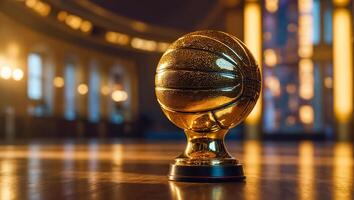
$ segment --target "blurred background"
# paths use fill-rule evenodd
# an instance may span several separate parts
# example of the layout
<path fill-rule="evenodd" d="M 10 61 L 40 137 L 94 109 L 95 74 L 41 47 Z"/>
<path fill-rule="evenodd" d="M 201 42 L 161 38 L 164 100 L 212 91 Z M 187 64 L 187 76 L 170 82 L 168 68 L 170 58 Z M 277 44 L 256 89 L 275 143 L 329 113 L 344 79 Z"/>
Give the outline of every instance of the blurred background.
<path fill-rule="evenodd" d="M 135 0 L 125 1 L 121 0 L 0 0 L 0 138 L 4 141 L 38 138 L 112 138 L 179 139 L 184 137 L 180 130 L 169 122 L 160 109 L 154 93 L 154 76 L 157 63 L 162 54 L 174 40 L 186 33 L 196 30 L 213 29 L 224 31 L 235 35 L 246 43 L 262 67 L 263 81 L 263 91 L 255 109 L 243 124 L 233 129 L 228 137 L 232 138 L 271 139 L 353 140 L 353 15 L 354 5 L 351 0 L 181 0 L 168 1 L 158 0 L 143 1 Z"/>

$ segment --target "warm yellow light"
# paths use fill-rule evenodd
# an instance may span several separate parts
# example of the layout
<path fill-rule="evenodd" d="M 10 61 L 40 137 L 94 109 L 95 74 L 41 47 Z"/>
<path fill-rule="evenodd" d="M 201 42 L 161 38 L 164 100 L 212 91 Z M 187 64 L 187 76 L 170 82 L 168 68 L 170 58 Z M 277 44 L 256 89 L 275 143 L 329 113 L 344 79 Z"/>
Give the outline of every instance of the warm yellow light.
<path fill-rule="evenodd" d="M 253 140 L 249 140 L 245 141 L 243 149 L 244 149 L 244 168 L 247 173 L 257 176 L 258 174 L 262 173 L 262 145 L 259 141 Z M 248 200 L 259 200 L 262 194 L 259 184 L 261 183 L 261 179 L 254 179 L 253 186 L 255 187 L 249 187 L 247 191 L 247 193 L 251 194 L 253 195 L 245 195 L 245 199 Z"/>
<path fill-rule="evenodd" d="M 158 51 L 163 52 L 165 52 L 167 50 L 170 45 L 170 43 L 163 42 L 159 42 L 158 44 L 158 48 L 157 46 Z"/>
<path fill-rule="evenodd" d="M 39 0 L 26 0 L 25 4 L 26 4 L 27 7 L 33 8 L 36 4 L 38 1 Z"/>
<path fill-rule="evenodd" d="M 87 20 L 83 21 L 80 27 L 80 30 L 83 32 L 87 33 L 91 31 L 92 29 L 92 23 L 89 21 L 85 21 Z"/>
<path fill-rule="evenodd" d="M 124 153 L 124 149 L 122 144 L 113 144 L 112 147 L 112 159 L 113 163 L 117 166 L 120 166 L 123 162 Z"/>
<path fill-rule="evenodd" d="M 61 77 L 55 77 L 53 81 L 53 85 L 56 87 L 61 88 L 63 87 L 65 83 L 63 78 Z"/>
<path fill-rule="evenodd" d="M 313 2 L 313 0 L 299 0 L 298 3 L 299 13 L 300 11 L 303 15 L 304 14 L 312 12 Z"/>
<path fill-rule="evenodd" d="M 0 165 L 0 169 L 2 173 L 5 173 L 10 175 L 8 176 L 3 176 L 0 180 L 0 199 L 16 199 L 20 196 L 17 194 L 19 191 L 19 187 L 15 186 L 17 181 L 15 176 L 13 176 L 16 171 L 18 168 L 11 158 L 11 154 L 13 150 L 7 150 L 3 153 L 9 154 L 6 157 L 1 159 Z"/>
<path fill-rule="evenodd" d="M 312 107 L 308 105 L 304 105 L 300 107 L 299 112 L 299 117 L 301 121 L 305 124 L 312 124 L 314 120 L 314 111 Z"/>
<path fill-rule="evenodd" d="M 261 68 L 262 52 L 262 45 L 261 47 L 262 42 L 261 38 L 262 34 L 261 27 L 261 8 L 259 4 L 255 2 L 249 2 L 245 4 L 244 13 L 244 41 L 247 46 L 255 57 Z M 254 125 L 259 124 L 261 119 L 262 101 L 262 97 L 260 97 L 255 107 L 247 118 L 246 123 L 250 125 Z"/>
<path fill-rule="evenodd" d="M 82 32 L 87 33 L 91 32 L 93 25 L 90 21 L 82 19 L 81 17 L 71 14 L 70 14 L 65 11 L 60 11 L 57 15 L 57 19 L 62 22 L 66 22 L 64 23 L 71 28 L 76 30 L 80 30 Z"/>
<path fill-rule="evenodd" d="M 245 119 L 246 124 L 251 125 L 255 125 L 259 124 L 261 119 L 262 105 L 262 96 L 261 94 L 255 106 L 249 115 L 246 119 L 246 121 Z"/>
<path fill-rule="evenodd" d="M 310 100 L 314 95 L 314 83 L 313 64 L 312 60 L 308 59 L 301 59 L 299 63 L 299 94 L 303 99 Z"/>
<path fill-rule="evenodd" d="M 281 92 L 280 82 L 278 78 L 274 76 L 270 76 L 266 78 L 265 83 L 266 85 L 272 93 L 273 96 L 280 96 Z"/>
<path fill-rule="evenodd" d="M 305 142 L 301 142 L 299 146 L 299 159 L 300 165 L 308 166 L 309 167 L 308 165 L 313 165 L 314 163 L 314 146 L 312 142 L 308 141 L 303 141 Z"/>
<path fill-rule="evenodd" d="M 332 88 L 333 86 L 333 79 L 330 77 L 326 77 L 324 80 L 324 84 L 326 88 Z"/>
<path fill-rule="evenodd" d="M 77 89 L 78 93 L 82 95 L 83 95 L 87 94 L 88 90 L 88 86 L 87 85 L 82 83 L 82 84 L 79 85 Z"/>
<path fill-rule="evenodd" d="M 111 96 L 114 101 L 117 102 L 122 102 L 127 100 L 128 99 L 128 95 L 126 91 L 120 90 L 115 90 L 112 94 Z"/>
<path fill-rule="evenodd" d="M 129 43 L 130 39 L 130 37 L 128 35 L 119 33 L 116 33 L 116 38 L 115 42 L 122 45 L 127 45 Z"/>
<path fill-rule="evenodd" d="M 110 92 L 110 88 L 107 86 L 103 86 L 101 89 L 101 93 L 104 95 L 108 95 Z"/>
<path fill-rule="evenodd" d="M 140 38 L 134 37 L 131 41 L 131 45 L 133 48 L 149 51 L 155 51 L 157 48 L 157 44 L 156 42 L 152 40 L 148 40 Z"/>
<path fill-rule="evenodd" d="M 333 181 L 334 195 L 333 199 L 336 200 L 352 200 L 353 198 L 353 191 L 352 193 L 353 185 L 353 152 L 352 145 L 353 144 L 340 142 L 335 144 L 334 149 L 333 156 L 334 154 L 333 167 Z"/>
<path fill-rule="evenodd" d="M 353 60 L 352 37 L 352 24 L 351 20 L 350 11 L 343 8 L 335 9 L 333 17 L 333 77 L 334 107 L 334 111 L 336 119 L 341 123 L 347 123 L 351 118 L 353 114 Z"/>
<path fill-rule="evenodd" d="M 301 142 L 299 146 L 299 188 L 300 200 L 314 199 L 315 193 L 316 190 L 314 189 L 315 185 L 315 181 L 314 160 L 314 145 L 312 142 L 306 141 L 305 142 Z"/>
<path fill-rule="evenodd" d="M 122 45 L 127 45 L 129 43 L 130 39 L 130 37 L 128 35 L 121 33 L 109 31 L 107 33 L 106 31 L 105 37 L 108 42 L 114 43 Z"/>
<path fill-rule="evenodd" d="M 126 45 L 130 43 L 131 47 L 142 50 L 149 51 L 154 51 L 165 52 L 169 46 L 170 44 L 171 43 L 163 42 L 158 42 L 153 40 L 149 40 L 137 37 L 135 37 L 131 39 L 129 35 L 117 32 L 110 31 L 106 31 L 105 38 L 107 42 L 113 43 L 121 45 Z"/>
<path fill-rule="evenodd" d="M 298 5 L 299 10 L 298 29 L 298 39 L 299 44 L 298 53 L 301 58 L 310 58 L 313 54 L 313 16 L 312 14 L 313 0 L 299 0 Z"/>
<path fill-rule="evenodd" d="M 350 0 L 333 0 L 333 4 L 337 6 L 347 6 L 350 2 Z"/>
<path fill-rule="evenodd" d="M 105 37 L 108 42 L 110 42 L 115 43 L 116 39 L 116 33 L 114 32 L 108 31 L 107 33 L 106 31 Z"/>
<path fill-rule="evenodd" d="M 6 80 L 11 78 L 12 72 L 11 68 L 7 66 L 4 66 L 0 68 L 0 74 L 1 78 L 2 78 Z"/>
<path fill-rule="evenodd" d="M 68 15 L 68 13 L 64 11 L 61 11 L 57 14 L 57 18 L 58 20 L 64 22 L 62 21 L 66 21 L 65 20 Z"/>
<path fill-rule="evenodd" d="M 82 19 L 80 17 L 73 15 L 69 15 L 65 20 L 65 22 L 67 25 L 73 29 L 77 30 L 78 29 L 79 29 L 82 23 Z"/>
<path fill-rule="evenodd" d="M 39 1 L 38 1 L 34 8 L 35 11 L 42 16 L 48 16 L 50 12 L 51 8 L 49 4 Z"/>
<path fill-rule="evenodd" d="M 37 0 L 26 0 L 25 5 L 26 3 L 26 6 L 30 8 L 34 11 L 40 15 L 44 17 L 44 16 L 48 16 L 51 10 L 51 9 L 50 5 L 41 1 Z"/>
<path fill-rule="evenodd" d="M 12 72 L 12 78 L 17 81 L 23 80 L 22 79 L 24 74 L 22 70 L 17 68 L 18 69 L 14 69 Z"/>
<path fill-rule="evenodd" d="M 313 54 L 313 41 L 312 43 L 313 37 L 313 30 L 312 32 L 313 24 L 312 22 L 313 18 L 311 15 L 300 15 L 299 18 L 299 26 L 298 30 L 299 46 L 298 53 L 301 58 L 307 58 L 312 56 Z"/>
<path fill-rule="evenodd" d="M 278 0 L 266 0 L 265 3 L 265 7 L 268 12 L 273 13 L 277 11 L 278 10 L 278 6 L 279 2 Z"/>
<path fill-rule="evenodd" d="M 274 67 L 277 63 L 277 55 L 274 49 L 266 49 L 264 52 L 264 61 L 266 65 L 270 67 Z"/>

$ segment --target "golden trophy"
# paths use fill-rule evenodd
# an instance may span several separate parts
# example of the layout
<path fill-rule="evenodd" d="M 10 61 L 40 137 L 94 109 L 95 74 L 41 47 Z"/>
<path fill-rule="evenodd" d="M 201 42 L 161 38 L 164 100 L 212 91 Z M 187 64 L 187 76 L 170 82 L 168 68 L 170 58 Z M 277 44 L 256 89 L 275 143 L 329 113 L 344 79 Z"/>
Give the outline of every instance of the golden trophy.
<path fill-rule="evenodd" d="M 163 111 L 170 121 L 184 130 L 188 142 L 185 151 L 173 161 L 170 167 L 169 180 L 178 181 L 201 182 L 241 181 L 245 179 L 242 165 L 227 152 L 224 142 L 224 138 L 229 129 L 236 126 L 246 118 L 256 104 L 261 88 L 261 79 L 260 70 L 253 56 L 244 44 L 237 38 L 224 32 L 208 30 L 193 32 L 185 35 L 174 42 L 162 56 L 157 66 L 155 78 L 155 90 L 158 101 Z"/>

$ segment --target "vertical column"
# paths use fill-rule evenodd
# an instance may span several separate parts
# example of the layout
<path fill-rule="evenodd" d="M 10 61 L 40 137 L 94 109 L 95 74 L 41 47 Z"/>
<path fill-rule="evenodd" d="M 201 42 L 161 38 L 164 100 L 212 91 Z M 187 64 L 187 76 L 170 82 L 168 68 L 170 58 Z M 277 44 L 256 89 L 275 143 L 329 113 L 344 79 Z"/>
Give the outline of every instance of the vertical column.
<path fill-rule="evenodd" d="M 130 62 L 126 65 L 129 67 L 129 72 L 128 70 L 130 81 L 129 79 L 130 89 L 130 94 L 129 92 L 130 100 L 129 98 L 130 104 L 130 111 L 132 114 L 132 120 L 136 120 L 138 116 L 138 84 L 137 80 L 138 80 L 137 74 L 136 63 L 132 62 Z"/>
<path fill-rule="evenodd" d="M 77 96 L 77 108 L 78 114 L 80 119 L 86 119 L 87 117 L 87 107 L 88 109 L 87 102 L 87 96 L 89 88 L 88 87 L 88 73 L 89 73 L 87 69 L 88 68 L 89 62 L 86 57 L 85 59 L 81 58 L 77 66 L 77 86 L 76 91 L 78 95 Z"/>
<path fill-rule="evenodd" d="M 249 0 L 245 2 L 244 11 L 244 41 L 245 43 L 252 53 L 260 66 L 261 68 L 262 60 L 262 35 L 261 6 L 259 0 Z M 247 133 L 246 137 L 251 139 L 255 139 L 260 137 L 261 125 L 262 100 L 262 94 L 258 100 L 257 104 L 246 120 L 246 133 Z"/>
<path fill-rule="evenodd" d="M 236 0 L 224 0 L 223 3 L 224 10 L 226 11 L 225 16 L 225 26 L 226 32 L 227 32 L 237 37 L 238 38 L 243 38 L 243 31 L 241 27 L 243 26 L 243 15 L 242 11 L 243 7 L 242 7 L 241 3 Z"/>
<path fill-rule="evenodd" d="M 110 68 L 112 65 L 112 63 L 108 62 L 103 62 L 100 69 L 101 85 L 101 90 L 100 88 L 101 94 L 101 101 L 101 118 L 108 121 L 109 117 L 109 113 L 108 104 L 111 92 L 109 85 L 109 74 Z"/>
<path fill-rule="evenodd" d="M 334 112 L 337 128 L 337 139 L 342 140 L 348 140 L 351 136 L 351 128 L 353 117 L 353 56 L 352 25 L 350 9 L 350 0 L 333 0 L 334 5 L 333 22 L 333 69 L 334 85 L 333 89 L 334 95 Z"/>
<path fill-rule="evenodd" d="M 299 95 L 302 99 L 303 105 L 300 106 L 299 111 L 299 117 L 301 121 L 304 125 L 305 131 L 313 126 L 315 113 L 312 104 L 314 96 L 314 64 L 312 59 L 313 55 L 313 25 L 314 27 L 313 18 L 313 0 L 299 0 L 298 3 L 299 18 L 298 19 L 298 38 L 299 74 Z"/>
<path fill-rule="evenodd" d="M 136 79 L 137 81 L 136 74 L 137 74 L 134 63 L 129 61 L 124 60 L 123 65 L 124 63 L 124 75 L 123 79 L 124 89 L 127 92 L 128 98 L 123 104 L 127 109 L 126 116 L 127 121 L 132 122 L 136 119 L 137 107 L 136 96 L 137 98 L 137 84 Z"/>
<path fill-rule="evenodd" d="M 77 118 L 78 118 L 77 125 L 77 133 L 79 137 L 80 137 L 84 136 L 85 130 L 85 121 L 87 118 L 87 107 L 88 109 L 87 103 L 88 97 L 87 99 L 89 87 L 88 86 L 88 70 L 86 70 L 88 65 L 88 61 L 86 57 L 84 58 L 80 58 L 77 66 L 76 72 L 77 70 L 76 76 L 77 80 L 76 85 L 76 102 L 77 110 L 76 110 L 78 115 Z"/>
<path fill-rule="evenodd" d="M 64 97 L 64 87 L 65 83 L 64 78 L 64 69 L 65 65 L 64 61 L 64 57 L 61 51 L 56 51 L 53 53 L 57 56 L 54 57 L 54 63 L 56 63 L 55 73 L 52 85 L 53 84 L 55 88 L 54 93 L 54 103 L 53 101 L 54 107 L 54 115 L 58 118 L 62 118 L 64 115 L 65 104 Z"/>
<path fill-rule="evenodd" d="M 109 120 L 109 113 L 108 102 L 110 101 L 111 95 L 110 96 L 111 92 L 109 85 L 109 74 L 110 68 L 113 64 L 104 60 L 101 60 L 101 64 L 99 69 L 100 71 L 100 118 L 99 133 L 100 137 L 105 137 L 107 134 L 107 123 Z"/>

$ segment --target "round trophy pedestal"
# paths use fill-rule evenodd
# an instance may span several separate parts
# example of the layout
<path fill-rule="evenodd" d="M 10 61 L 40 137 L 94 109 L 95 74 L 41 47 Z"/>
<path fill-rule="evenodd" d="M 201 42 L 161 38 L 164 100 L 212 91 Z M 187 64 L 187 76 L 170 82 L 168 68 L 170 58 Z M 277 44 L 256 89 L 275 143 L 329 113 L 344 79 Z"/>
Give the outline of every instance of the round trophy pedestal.
<path fill-rule="evenodd" d="M 219 165 L 201 166 L 197 166 L 179 165 L 171 164 L 170 167 L 169 180 L 173 181 L 192 182 L 240 182 L 244 181 L 246 177 L 245 177 L 243 172 L 243 168 L 241 164 L 231 165 Z"/>

